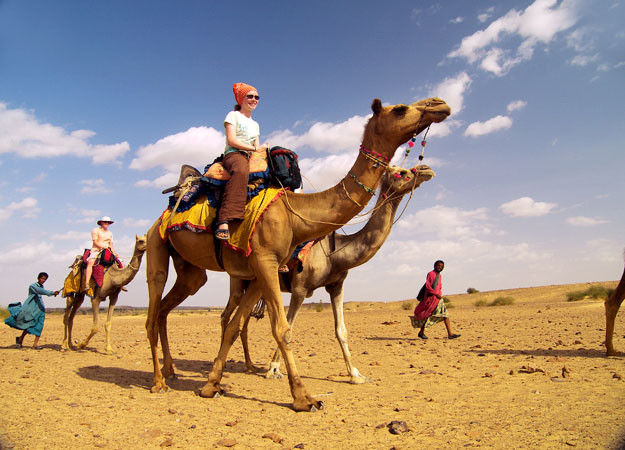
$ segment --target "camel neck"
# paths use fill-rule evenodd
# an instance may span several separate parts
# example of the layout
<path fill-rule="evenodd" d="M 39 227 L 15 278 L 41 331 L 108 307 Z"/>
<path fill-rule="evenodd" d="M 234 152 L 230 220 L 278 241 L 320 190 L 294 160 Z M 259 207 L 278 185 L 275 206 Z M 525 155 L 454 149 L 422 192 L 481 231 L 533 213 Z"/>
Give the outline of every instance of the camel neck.
<path fill-rule="evenodd" d="M 352 235 L 344 236 L 340 239 L 341 243 L 337 245 L 337 251 L 333 258 L 344 258 L 346 263 L 351 268 L 356 267 L 365 263 L 371 259 L 379 250 L 390 234 L 398 207 L 404 195 L 394 193 L 386 197 L 382 190 L 369 220 L 362 229 Z"/>
<path fill-rule="evenodd" d="M 344 225 L 363 209 L 370 200 L 382 177 L 385 167 L 366 157 L 363 152 L 359 152 L 358 157 L 348 173 L 338 184 L 331 188 L 316 194 L 288 194 L 286 199 L 287 205 L 295 214 L 293 230 L 296 242 L 301 242 L 328 234 Z"/>

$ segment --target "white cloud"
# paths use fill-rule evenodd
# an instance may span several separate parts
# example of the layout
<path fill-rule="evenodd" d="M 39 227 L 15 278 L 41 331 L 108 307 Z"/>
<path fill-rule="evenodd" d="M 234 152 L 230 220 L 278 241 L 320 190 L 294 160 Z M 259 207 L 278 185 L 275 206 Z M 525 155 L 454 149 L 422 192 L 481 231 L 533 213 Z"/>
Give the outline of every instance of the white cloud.
<path fill-rule="evenodd" d="M 135 186 L 161 188 L 175 185 L 178 181 L 181 165 L 187 164 L 195 167 L 201 171 L 218 156 L 223 152 L 225 144 L 225 137 L 223 133 L 211 127 L 192 127 L 185 131 L 159 139 L 156 143 L 143 146 L 137 150 L 135 158 L 131 161 L 129 168 L 142 171 L 157 168 L 166 172 L 152 181 L 144 179 L 137 182 Z"/>
<path fill-rule="evenodd" d="M 589 55 L 584 55 L 580 54 L 575 56 L 569 61 L 569 64 L 576 66 L 585 66 L 589 64 L 593 63 L 597 61 L 599 57 L 599 54 Z"/>
<path fill-rule="evenodd" d="M 80 183 L 84 186 L 81 190 L 81 194 L 104 193 L 108 193 L 112 191 L 106 187 L 104 180 L 100 179 L 88 179 L 86 180 L 81 180 Z"/>
<path fill-rule="evenodd" d="M 597 225 L 609 223 L 610 222 L 602 218 L 596 217 L 574 216 L 576 217 L 570 217 L 566 219 L 566 223 L 573 226 L 580 227 L 589 227 Z"/>
<path fill-rule="evenodd" d="M 310 126 L 308 130 L 301 134 L 296 134 L 290 130 L 282 130 L 271 133 L 267 139 L 270 143 L 279 143 L 279 145 L 292 149 L 296 151 L 307 147 L 320 152 L 335 153 L 341 153 L 347 151 L 351 151 L 358 148 L 361 142 L 365 125 L 371 116 L 354 116 L 341 123 L 316 122 Z"/>
<path fill-rule="evenodd" d="M 504 213 L 513 217 L 533 217 L 542 216 L 547 214 L 558 205 L 556 203 L 538 202 L 529 197 L 523 197 L 503 204 L 499 207 Z"/>
<path fill-rule="evenodd" d="M 450 23 L 455 24 L 459 24 L 463 22 L 464 20 L 464 18 L 460 16 L 457 17 L 449 21 Z"/>
<path fill-rule="evenodd" d="M 37 243 L 28 243 L 15 246 L 11 249 L 6 251 L 0 252 L 0 263 L 9 264 L 23 263 L 30 261 L 34 262 L 41 258 L 41 256 L 50 253 L 53 247 L 53 244 L 46 242 L 39 242 Z"/>
<path fill-rule="evenodd" d="M 492 15 L 492 14 L 494 11 L 494 7 L 489 7 L 485 12 L 478 15 L 477 17 L 479 21 L 479 22 L 483 23 L 487 21 Z"/>
<path fill-rule="evenodd" d="M 487 208 L 478 208 L 474 210 L 464 210 L 454 207 L 449 207 L 441 205 L 436 206 L 418 211 L 401 219 L 397 225 L 398 229 L 404 232 L 412 230 L 417 230 L 421 233 L 433 233 L 442 238 L 467 238 L 479 235 L 488 235 L 492 233 L 492 226 L 489 221 Z"/>
<path fill-rule="evenodd" d="M 323 158 L 303 158 L 299 160 L 299 163 L 303 179 L 304 189 L 305 192 L 312 192 L 321 191 L 337 184 L 345 175 L 356 159 L 356 152 L 349 154 L 333 155 Z"/>
<path fill-rule="evenodd" d="M 38 200 L 32 197 L 28 197 L 18 202 L 12 202 L 4 208 L 0 208 L 0 222 L 4 221 L 10 217 L 16 212 L 20 212 L 23 218 L 36 218 L 41 209 L 37 206 Z"/>
<path fill-rule="evenodd" d="M 87 141 L 95 135 L 94 131 L 86 130 L 68 131 L 64 128 L 47 123 L 40 123 L 32 112 L 21 109 L 9 109 L 6 103 L 0 102 L 0 153 L 12 153 L 24 158 L 44 157 L 49 158 L 69 155 L 77 157 L 90 157 L 94 164 L 115 162 L 129 150 L 129 144 L 125 142 L 111 145 L 91 145 Z"/>
<path fill-rule="evenodd" d="M 521 100 L 517 100 L 509 103 L 506 108 L 508 112 L 512 112 L 514 111 L 523 109 L 527 104 L 527 102 Z"/>
<path fill-rule="evenodd" d="M 135 227 L 140 228 L 147 227 L 151 225 L 153 221 L 151 220 L 145 219 L 141 219 L 125 218 L 122 222 L 123 225 L 129 227 Z"/>
<path fill-rule="evenodd" d="M 89 231 L 74 231 L 70 230 L 66 232 L 61 234 L 52 234 L 51 239 L 55 241 L 59 240 L 68 241 L 91 241 L 91 235 Z"/>
<path fill-rule="evenodd" d="M 450 77 L 446 78 L 437 85 L 429 90 L 429 95 L 439 97 L 445 101 L 450 107 L 452 111 L 452 115 L 457 115 L 463 108 L 464 97 L 471 85 L 472 81 L 466 72 L 460 72 L 454 77 Z M 446 121 L 436 125 L 442 125 L 448 123 L 449 120 Z"/>
<path fill-rule="evenodd" d="M 92 209 L 83 209 L 77 208 L 72 205 L 67 205 L 67 216 L 71 218 L 66 221 L 69 223 L 91 223 L 95 226 L 97 221 L 102 215 L 100 210 Z"/>
<path fill-rule="evenodd" d="M 470 124 L 466 129 L 464 133 L 465 136 L 478 137 L 484 135 L 490 134 L 501 130 L 508 129 L 512 126 L 513 120 L 506 116 L 499 115 L 484 122 L 475 122 Z"/>
<path fill-rule="evenodd" d="M 470 63 L 480 62 L 479 67 L 498 76 L 504 76 L 511 68 L 532 58 L 534 48 L 539 42 L 547 44 L 559 33 L 572 27 L 579 19 L 576 0 L 536 0 L 522 12 L 512 9 L 507 14 L 492 22 L 488 27 L 462 39 L 459 47 L 448 54 L 450 58 L 458 57 L 466 59 Z M 519 37 L 523 40 L 516 50 L 516 54 L 511 56 L 509 51 L 503 50 L 500 46 L 505 37 Z"/>

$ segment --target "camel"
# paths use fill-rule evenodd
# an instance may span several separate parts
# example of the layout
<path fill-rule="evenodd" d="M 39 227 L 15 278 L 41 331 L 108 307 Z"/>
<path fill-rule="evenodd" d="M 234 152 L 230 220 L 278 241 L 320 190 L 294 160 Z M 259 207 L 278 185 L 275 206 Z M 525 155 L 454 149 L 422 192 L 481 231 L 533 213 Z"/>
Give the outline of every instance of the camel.
<path fill-rule="evenodd" d="M 286 262 L 297 245 L 326 235 L 342 226 L 362 210 L 371 198 L 398 147 L 427 128 L 430 124 L 444 120 L 451 112 L 449 105 L 436 97 L 406 105 L 384 106 L 379 99 L 374 99 L 372 106 L 373 115 L 366 125 L 361 147 L 355 162 L 349 172 L 336 186 L 315 194 L 284 193 L 264 213 L 251 238 L 252 253 L 247 257 L 222 245 L 221 258 L 217 259 L 212 233 L 197 233 L 184 229 L 169 234 L 165 242 L 159 234 L 160 217 L 147 232 L 146 269 L 149 297 L 148 316 L 146 322 L 147 335 L 150 343 L 154 370 L 152 392 L 165 392 L 169 390 L 164 376 L 172 376 L 174 369 L 167 338 L 167 314 L 190 295 L 194 294 L 206 281 L 206 270 L 225 271 L 232 277 L 251 281 L 224 333 L 222 341 L 205 386 L 200 391 L 201 397 L 213 398 L 223 393 L 220 384 L 228 352 L 238 336 L 257 299 L 262 296 L 266 304 L 273 335 L 280 349 L 286 368 L 295 411 L 315 411 L 323 407 L 323 403 L 310 396 L 297 370 L 291 346 L 291 332 L 282 304 L 278 274 L 278 268 Z M 171 290 L 162 298 L 165 284 L 167 280 L 170 256 L 178 276 Z M 163 370 L 159 366 L 158 351 L 159 334 L 163 351 Z"/>
<path fill-rule="evenodd" d="M 350 269 L 364 264 L 376 254 L 390 234 L 397 209 L 404 196 L 436 175 L 428 166 L 422 165 L 411 170 L 394 167 L 384 174 L 378 199 L 369 220 L 365 226 L 355 234 L 347 235 L 326 236 L 314 244 L 307 255 L 305 263 L 301 272 L 296 269 L 282 275 L 286 280 L 281 284 L 282 292 L 292 293 L 287 316 L 288 323 L 291 328 L 305 298 L 310 298 L 316 289 L 324 287 L 329 294 L 334 316 L 335 334 L 341 348 L 351 384 L 359 384 L 368 381 L 352 363 L 347 339 L 348 335 L 343 313 L 343 285 Z M 229 301 L 221 316 L 222 334 L 245 289 L 245 281 L 232 278 L 230 283 L 231 289 Z M 251 371 L 258 371 L 250 359 L 247 339 L 248 317 L 240 334 L 244 350 L 246 367 Z M 266 378 L 282 378 L 280 371 L 280 351 L 276 348 Z"/>
<path fill-rule="evenodd" d="M 615 319 L 621 305 L 625 297 L 625 268 L 622 277 L 615 290 L 605 302 L 606 326 L 606 335 L 605 339 L 606 351 L 606 356 L 621 356 L 620 352 L 616 351 L 613 345 L 613 338 Z"/>
<path fill-rule="evenodd" d="M 91 300 L 93 319 L 93 324 L 90 332 L 86 339 L 78 345 L 78 349 L 84 349 L 88 344 L 90 340 L 98 331 L 99 307 L 100 303 L 109 297 L 109 306 L 105 325 L 106 347 L 105 353 L 109 354 L 113 353 L 110 337 L 112 315 L 121 289 L 133 280 L 139 269 L 146 247 L 146 235 L 136 236 L 136 240 L 133 255 L 128 265 L 121 269 L 114 265 L 109 268 L 104 275 L 102 286 L 95 288 L 94 295 Z M 85 292 L 78 292 L 67 295 L 64 323 L 65 331 L 62 350 L 76 349 L 73 344 L 71 336 L 75 314 L 83 302 L 86 294 Z"/>

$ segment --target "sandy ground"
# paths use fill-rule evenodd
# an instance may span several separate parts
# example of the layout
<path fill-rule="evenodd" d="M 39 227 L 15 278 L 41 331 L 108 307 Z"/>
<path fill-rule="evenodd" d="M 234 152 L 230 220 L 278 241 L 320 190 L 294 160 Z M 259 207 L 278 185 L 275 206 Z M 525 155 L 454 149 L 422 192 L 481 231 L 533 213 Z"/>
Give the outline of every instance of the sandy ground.
<path fill-rule="evenodd" d="M 595 301 L 566 302 L 565 293 L 584 285 L 509 290 L 502 293 L 516 299 L 514 305 L 476 308 L 472 303 L 481 298 L 492 299 L 502 292 L 452 296 L 452 323 L 462 338 L 447 341 L 442 323 L 428 330 L 429 341 L 418 340 L 401 303 L 348 303 L 346 315 L 353 360 L 359 371 L 373 380 L 363 385 L 349 385 L 341 353 L 334 336 L 331 308 L 318 312 L 311 307 L 301 312 L 294 328 L 295 340 L 293 347 L 301 374 L 309 392 L 325 402 L 325 409 L 315 413 L 295 413 L 290 407 L 291 400 L 287 380 L 266 380 L 262 375 L 245 373 L 241 343 L 234 345 L 223 381 L 228 394 L 220 399 L 205 399 L 198 396 L 218 347 L 219 313 L 175 313 L 170 316 L 169 331 L 179 379 L 169 381 L 172 391 L 166 394 L 150 394 L 152 368 L 143 315 L 114 317 L 113 327 L 114 356 L 104 355 L 104 332 L 98 333 L 86 351 L 59 352 L 63 333 L 61 316 L 48 315 L 41 343 L 44 350 L 14 348 L 15 329 L 0 327 L 1 447 L 21 449 L 54 448 L 137 448 L 141 447 L 218 448 L 234 444 L 234 448 L 383 449 L 484 447 L 489 448 L 620 448 L 625 434 L 625 358 L 605 358 L 602 344 L 604 326 L 603 303 Z M 251 324 L 251 350 L 255 363 L 266 368 L 274 346 L 267 318 Z M 91 324 L 90 316 L 78 315 L 75 324 L 76 338 L 84 338 Z M 625 350 L 624 327 L 621 312 L 614 341 L 618 349 Z M 386 425 L 392 421 L 406 421 L 409 431 L 392 435 Z M 528 366 L 539 371 L 524 374 L 523 368 Z M 570 376 L 562 377 L 565 366 Z"/>

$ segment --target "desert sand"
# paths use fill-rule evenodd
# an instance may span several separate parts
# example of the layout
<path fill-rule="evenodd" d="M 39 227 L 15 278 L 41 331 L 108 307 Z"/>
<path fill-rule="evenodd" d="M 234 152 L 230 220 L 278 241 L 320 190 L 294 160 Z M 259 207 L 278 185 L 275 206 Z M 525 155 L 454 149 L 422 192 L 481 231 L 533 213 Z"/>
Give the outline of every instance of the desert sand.
<path fill-rule="evenodd" d="M 403 304 L 415 300 L 345 304 L 350 346 L 355 366 L 372 381 L 362 385 L 349 385 L 340 349 L 334 337 L 332 312 L 326 297 L 317 292 L 315 299 L 325 298 L 325 307 L 321 312 L 313 305 L 302 309 L 295 324 L 293 346 L 300 373 L 310 393 L 325 402 L 325 409 L 314 413 L 295 413 L 290 407 L 291 399 L 287 379 L 273 380 L 245 371 L 240 341 L 233 347 L 223 380 L 227 394 L 215 400 L 198 397 L 217 351 L 220 333 L 219 312 L 175 312 L 170 315 L 169 333 L 179 378 L 169 381 L 171 393 L 151 394 L 152 371 L 150 354 L 144 326 L 145 314 L 116 316 L 113 322 L 112 338 L 115 354 L 104 355 L 104 331 L 99 332 L 85 351 L 60 352 L 63 335 L 62 316 L 48 313 L 40 350 L 14 348 L 16 330 L 0 326 L 1 448 L 31 449 L 46 448 L 227 448 L 386 449 L 483 447 L 488 448 L 621 448 L 625 434 L 625 358 L 604 357 L 604 303 L 594 300 L 567 302 L 565 293 L 588 286 L 580 284 L 450 296 L 452 325 L 462 337 L 448 341 L 443 324 L 429 328 L 427 341 L 418 339 Z M 250 322 L 250 344 L 254 363 L 266 369 L 274 348 L 268 318 Z M 473 303 L 480 299 L 490 300 L 501 295 L 514 297 L 513 305 L 477 308 Z M 77 315 L 74 338 L 84 339 L 91 325 L 91 316 Z M 625 351 L 623 316 L 617 317 L 615 346 Z M 405 421 L 408 430 L 392 435 L 387 425 L 393 421 Z M 33 338 L 28 335 L 25 344 L 31 345 Z M 600 284 L 614 288 L 616 282 Z"/>

